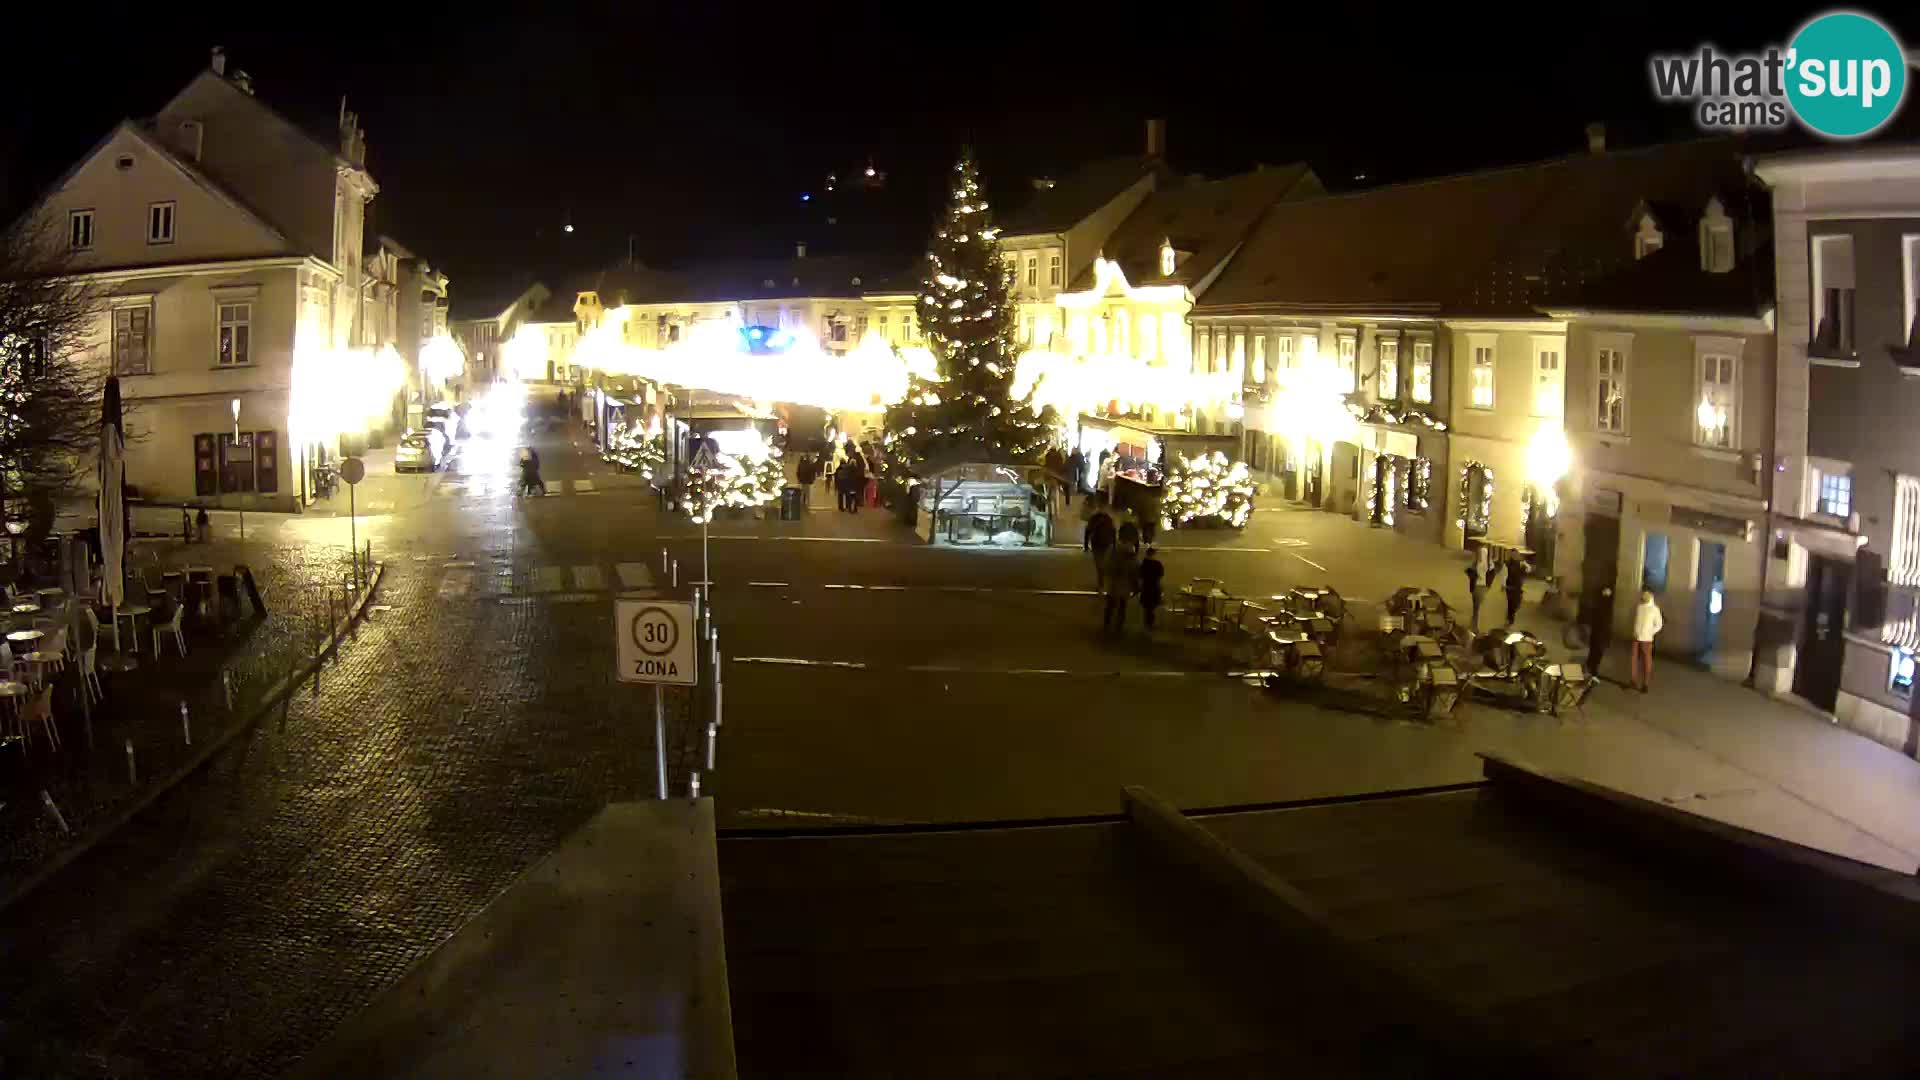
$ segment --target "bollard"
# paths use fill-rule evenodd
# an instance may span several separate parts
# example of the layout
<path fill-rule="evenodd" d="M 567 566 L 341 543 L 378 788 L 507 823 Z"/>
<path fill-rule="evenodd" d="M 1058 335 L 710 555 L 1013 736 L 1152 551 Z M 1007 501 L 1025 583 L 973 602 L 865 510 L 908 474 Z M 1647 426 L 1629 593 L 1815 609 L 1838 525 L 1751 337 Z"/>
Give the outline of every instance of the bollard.
<path fill-rule="evenodd" d="M 190 719 L 188 704 L 183 699 L 179 707 L 184 744 L 188 747 L 192 746 Z"/>
<path fill-rule="evenodd" d="M 232 676 L 231 670 L 223 670 L 221 676 L 225 705 L 228 711 L 232 713 L 234 706 Z"/>
<path fill-rule="evenodd" d="M 696 799 L 700 797 L 700 773 L 697 771 L 691 772 L 689 797 Z"/>
<path fill-rule="evenodd" d="M 715 761 L 717 742 L 717 722 L 710 722 L 707 726 L 707 746 L 706 765 L 707 771 L 713 771 L 715 767 Z"/>
<path fill-rule="evenodd" d="M 668 556 L 666 546 L 662 545 L 660 549 L 662 572 L 664 575 L 668 570 Z"/>
<path fill-rule="evenodd" d="M 671 566 L 671 583 L 672 587 L 677 589 L 677 560 L 673 560 Z"/>
<path fill-rule="evenodd" d="M 335 612 L 333 599 L 331 589 L 326 589 L 327 607 L 327 633 L 330 639 L 335 623 Z"/>
<path fill-rule="evenodd" d="M 138 781 L 134 750 L 130 737 L 124 741 L 129 781 L 130 785 L 137 785 Z"/>
<path fill-rule="evenodd" d="M 43 789 L 40 794 L 44 806 L 55 822 L 61 834 L 70 834 L 70 830 L 61 812 L 47 790 Z"/>

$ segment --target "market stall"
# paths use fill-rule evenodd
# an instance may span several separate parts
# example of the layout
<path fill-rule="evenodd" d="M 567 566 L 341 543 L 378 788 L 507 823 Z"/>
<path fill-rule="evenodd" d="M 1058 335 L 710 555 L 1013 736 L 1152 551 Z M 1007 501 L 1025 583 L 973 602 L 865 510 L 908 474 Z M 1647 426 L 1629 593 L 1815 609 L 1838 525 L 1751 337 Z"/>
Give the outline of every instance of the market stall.
<path fill-rule="evenodd" d="M 1081 414 L 1077 421 L 1074 445 L 1083 458 L 1083 475 L 1077 479 L 1085 489 L 1106 491 L 1115 510 L 1129 512 L 1143 520 L 1160 520 L 1168 464 L 1178 465 L 1184 457 L 1201 458 L 1218 452 L 1231 462 L 1239 456 L 1239 439 L 1234 436 L 1201 434 L 1181 429 L 1155 427 L 1141 420 Z"/>
<path fill-rule="evenodd" d="M 1050 542 L 1052 523 L 1043 486 L 1043 466 L 967 460 L 932 464 L 921 470 L 914 495 L 918 502 L 917 533 L 930 544 L 963 547 L 1046 547 Z"/>

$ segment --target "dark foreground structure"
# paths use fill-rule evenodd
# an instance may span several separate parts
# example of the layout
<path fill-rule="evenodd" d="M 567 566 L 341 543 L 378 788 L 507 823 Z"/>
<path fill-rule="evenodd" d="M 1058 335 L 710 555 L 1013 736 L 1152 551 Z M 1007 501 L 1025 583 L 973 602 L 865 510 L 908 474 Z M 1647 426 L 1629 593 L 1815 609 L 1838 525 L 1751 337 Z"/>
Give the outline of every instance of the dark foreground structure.
<path fill-rule="evenodd" d="M 584 856 L 573 844 L 521 881 L 435 957 L 308 1063 L 339 1075 L 446 1075 L 446 1038 L 466 1040 L 462 1075 L 656 1075 L 663 1060 L 704 1077 L 739 1075 L 792 1077 L 1565 1075 L 1570 1076 L 1910 1076 L 1920 1064 L 1920 1024 L 1906 991 L 1920 956 L 1920 882 L 1491 758 L 1478 785 L 1293 805 L 1181 813 L 1140 788 L 1124 792 L 1125 814 L 1085 822 L 734 834 L 716 840 L 725 932 L 724 972 L 714 945 L 619 957 L 590 973 L 569 940 L 623 941 L 637 950 L 665 939 L 589 930 L 593 923 L 660 918 L 662 909 L 576 893 L 548 912 L 524 907 L 529 885 L 553 897 L 554 861 Z M 633 846 L 633 836 L 586 856 L 682 883 L 664 891 L 691 904 L 672 925 L 675 941 L 702 940 L 721 913 L 701 909 L 712 856 L 697 850 L 710 817 L 658 821 L 690 843 Z M 463 1000 L 501 962 L 539 968 L 545 955 L 576 973 L 516 975 L 518 1024 L 478 1023 Z M 669 1055 L 627 1058 L 618 1048 L 668 1045 Z M 643 1013 L 607 1007 L 606 999 L 648 1003 Z M 370 1018 L 385 1017 L 389 1034 L 369 1039 Z M 584 1010 L 608 1022 L 575 1023 Z"/>

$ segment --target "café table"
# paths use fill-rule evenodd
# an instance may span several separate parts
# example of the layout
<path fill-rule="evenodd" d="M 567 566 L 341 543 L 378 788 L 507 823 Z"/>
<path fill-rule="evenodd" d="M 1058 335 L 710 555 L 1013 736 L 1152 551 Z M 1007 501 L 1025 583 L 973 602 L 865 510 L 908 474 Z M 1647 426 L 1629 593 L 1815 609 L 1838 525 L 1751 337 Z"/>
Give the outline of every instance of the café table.
<path fill-rule="evenodd" d="M 39 603 L 23 601 L 12 605 L 11 612 L 17 615 L 27 615 L 39 613 L 42 609 Z"/>
<path fill-rule="evenodd" d="M 10 733 L 24 739 L 26 734 L 24 725 L 21 721 L 20 701 L 31 694 L 31 688 L 25 684 L 11 679 L 0 679 L 0 699 L 7 703 L 4 711 L 9 723 Z"/>
<path fill-rule="evenodd" d="M 1183 598 L 1184 613 L 1187 617 L 1187 630 L 1211 633 L 1219 629 L 1224 603 L 1230 597 L 1226 592 L 1216 587 L 1200 590 L 1189 585 L 1181 587 L 1180 594 Z"/>
<path fill-rule="evenodd" d="M 124 652 L 124 639 L 118 639 L 118 619 L 127 619 L 129 632 L 133 634 L 135 647 L 134 654 L 138 654 L 138 646 L 140 642 L 138 635 L 138 619 L 151 615 L 151 608 L 144 605 L 122 606 L 115 611 L 117 644 L 121 645 L 119 651 Z"/>
<path fill-rule="evenodd" d="M 5 635 L 8 642 L 15 644 L 26 644 L 39 641 L 45 637 L 45 633 L 38 629 L 23 629 L 10 632 Z"/>

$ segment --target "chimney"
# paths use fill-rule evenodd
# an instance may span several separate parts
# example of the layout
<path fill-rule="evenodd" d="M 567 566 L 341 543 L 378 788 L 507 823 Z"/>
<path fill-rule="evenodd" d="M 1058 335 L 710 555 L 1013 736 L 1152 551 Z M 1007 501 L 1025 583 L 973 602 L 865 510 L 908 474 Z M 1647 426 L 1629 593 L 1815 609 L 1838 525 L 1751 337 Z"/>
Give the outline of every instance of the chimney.
<path fill-rule="evenodd" d="M 231 80 L 234 86 L 250 96 L 254 93 L 250 75 L 243 71 L 236 70 Z"/>
<path fill-rule="evenodd" d="M 1605 124 L 1598 122 L 1593 122 L 1586 125 L 1585 130 L 1589 152 L 1593 154 L 1603 154 L 1606 150 L 1606 135 Z"/>
<path fill-rule="evenodd" d="M 807 252 L 807 246 L 805 241 L 798 241 L 795 246 L 795 258 L 805 259 Z"/>
<path fill-rule="evenodd" d="M 216 75 L 224 77 L 226 72 L 226 55 L 223 47 L 216 46 L 211 49 L 211 69 Z"/>
<path fill-rule="evenodd" d="M 1164 118 L 1153 117 L 1146 120 L 1146 155 L 1151 158 L 1164 158 L 1166 149 L 1166 126 Z"/>

